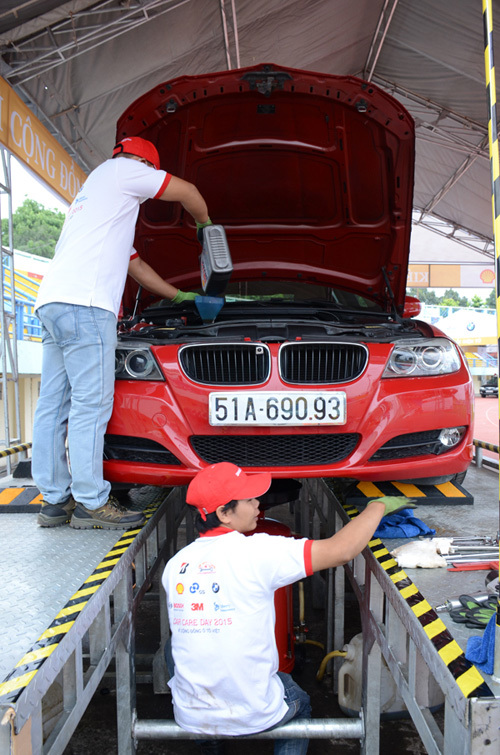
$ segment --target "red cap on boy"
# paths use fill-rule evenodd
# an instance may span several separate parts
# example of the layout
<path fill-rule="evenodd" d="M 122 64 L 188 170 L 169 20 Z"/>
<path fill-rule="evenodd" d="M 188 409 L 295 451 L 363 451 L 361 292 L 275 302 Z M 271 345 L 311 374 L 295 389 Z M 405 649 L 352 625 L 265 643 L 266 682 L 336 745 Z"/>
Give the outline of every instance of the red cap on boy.
<path fill-rule="evenodd" d="M 272 479 L 270 473 L 247 474 L 238 466 L 229 462 L 221 462 L 209 466 L 200 471 L 193 479 L 188 487 L 186 499 L 187 504 L 193 505 L 198 509 L 203 520 L 206 520 L 206 515 L 215 511 L 219 506 L 227 504 L 232 500 L 240 500 L 259 497 L 269 490 Z"/>

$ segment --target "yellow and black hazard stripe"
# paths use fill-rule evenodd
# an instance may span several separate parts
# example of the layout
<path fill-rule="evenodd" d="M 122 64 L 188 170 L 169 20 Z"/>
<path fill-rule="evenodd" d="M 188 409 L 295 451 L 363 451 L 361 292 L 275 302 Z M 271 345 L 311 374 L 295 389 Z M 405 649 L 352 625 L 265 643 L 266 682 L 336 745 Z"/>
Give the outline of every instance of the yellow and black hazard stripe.
<path fill-rule="evenodd" d="M 48 657 L 53 653 L 66 634 L 70 631 L 92 596 L 96 593 L 105 581 L 144 525 L 139 528 L 127 530 L 89 576 L 54 619 L 50 625 L 37 640 L 30 649 L 20 660 L 0 685 L 0 704 L 14 704 Z M 166 496 L 163 491 L 143 512 L 147 522 L 159 507 Z"/>
<path fill-rule="evenodd" d="M 402 597 L 413 612 L 423 628 L 428 638 L 447 667 L 463 695 L 467 697 L 489 697 L 494 695 L 476 667 L 466 659 L 464 653 L 436 612 L 411 580 L 399 566 L 379 538 L 371 540 L 368 546 L 382 568 L 390 578 Z M 343 507 L 351 519 L 359 514 L 358 510 L 346 503 Z"/>
<path fill-rule="evenodd" d="M 29 450 L 33 445 L 30 443 L 26 443 L 24 444 L 20 444 L 0 451 L 0 458 L 6 457 L 20 452 Z"/>
<path fill-rule="evenodd" d="M 0 491 L 0 513 L 25 513 L 29 512 L 36 513 L 40 510 L 43 497 L 35 486 L 26 487 L 6 488 Z"/>
<path fill-rule="evenodd" d="M 451 482 L 435 485 L 416 485 L 402 481 L 380 482 L 361 481 L 348 490 L 346 496 L 346 502 L 354 504 L 365 504 L 367 499 L 376 498 L 388 495 L 393 496 L 404 496 L 417 499 L 419 504 L 437 505 L 444 504 L 450 505 L 457 504 L 473 504 L 474 500 L 472 495 L 460 485 Z"/>
<path fill-rule="evenodd" d="M 476 447 L 477 447 L 491 451 L 497 453 L 499 453 L 499 446 L 491 443 L 474 439 L 472 444 Z"/>
<path fill-rule="evenodd" d="M 496 83 L 493 47 L 493 16 L 491 0 L 482 0 L 483 13 L 484 47 L 486 90 L 488 107 L 488 130 L 491 173 L 493 230 L 496 264 L 496 303 L 498 342 L 498 348 L 500 349 L 500 219 L 500 166 L 497 121 L 496 92 Z M 496 616 L 496 641 L 498 647 L 498 640 L 500 634 L 500 596 L 498 599 Z M 499 651 L 497 646 L 495 653 L 495 665 L 497 664 Z"/>

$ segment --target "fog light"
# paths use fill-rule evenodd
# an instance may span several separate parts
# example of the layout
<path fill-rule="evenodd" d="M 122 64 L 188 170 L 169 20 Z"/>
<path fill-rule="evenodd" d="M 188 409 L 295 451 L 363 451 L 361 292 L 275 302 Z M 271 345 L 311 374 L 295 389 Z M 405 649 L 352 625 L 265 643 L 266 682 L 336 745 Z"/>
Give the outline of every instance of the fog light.
<path fill-rule="evenodd" d="M 445 446 L 449 448 L 456 446 L 461 440 L 463 436 L 465 428 L 463 427 L 459 427 L 455 428 L 448 428 L 441 430 L 439 437 L 440 442 Z"/>

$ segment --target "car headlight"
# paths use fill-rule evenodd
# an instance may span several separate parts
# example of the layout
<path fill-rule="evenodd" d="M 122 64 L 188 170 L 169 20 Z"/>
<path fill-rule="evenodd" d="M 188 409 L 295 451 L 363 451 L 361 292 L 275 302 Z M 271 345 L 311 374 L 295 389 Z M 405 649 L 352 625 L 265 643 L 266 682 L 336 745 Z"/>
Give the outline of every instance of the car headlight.
<path fill-rule="evenodd" d="M 441 375 L 455 372 L 460 369 L 461 363 L 457 347 L 447 339 L 441 338 L 415 342 L 398 342 L 393 349 L 383 373 L 382 377 L 404 377 L 409 376 L 413 377 Z"/>
<path fill-rule="evenodd" d="M 164 378 L 149 348 L 145 347 L 132 347 L 118 346 L 115 353 L 115 379 L 120 380 L 138 380 L 163 381 Z"/>

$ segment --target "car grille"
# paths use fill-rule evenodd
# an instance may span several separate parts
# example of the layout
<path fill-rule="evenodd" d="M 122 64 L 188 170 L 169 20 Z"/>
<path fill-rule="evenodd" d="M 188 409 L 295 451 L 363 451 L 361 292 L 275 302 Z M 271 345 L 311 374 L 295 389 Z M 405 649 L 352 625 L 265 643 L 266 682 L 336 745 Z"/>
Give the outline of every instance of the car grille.
<path fill-rule="evenodd" d="M 351 454 L 358 442 L 360 435 L 353 433 L 340 433 L 338 434 L 303 435 L 282 435 L 262 436 L 256 435 L 192 436 L 190 440 L 193 448 L 200 458 L 209 463 L 229 461 L 239 466 L 252 467 L 263 467 L 314 466 L 329 465 L 341 461 Z"/>
<path fill-rule="evenodd" d="M 442 454 L 446 449 L 439 440 L 440 429 L 435 430 L 406 434 L 395 437 L 382 446 L 368 461 L 374 461 L 396 459 L 433 454 Z"/>
<path fill-rule="evenodd" d="M 116 460 L 143 463 L 149 463 L 176 466 L 182 464 L 170 451 L 160 444 L 149 439 L 117 435 L 105 435 L 104 452 L 104 458 L 107 460 Z"/>
<path fill-rule="evenodd" d="M 195 345 L 183 347 L 179 353 L 179 358 L 182 369 L 189 378 L 198 383 L 217 385 L 243 385 L 263 383 L 268 377 L 270 369 L 270 356 L 268 347 L 260 344 L 244 344 Z"/>
<path fill-rule="evenodd" d="M 280 350 L 280 373 L 283 380 L 288 383 L 320 383 L 329 384 L 350 381 L 360 376 L 365 368 L 368 358 L 368 352 L 365 346 L 356 344 L 334 343 L 321 343 L 315 344 L 307 343 L 297 344 L 285 344 Z"/>

